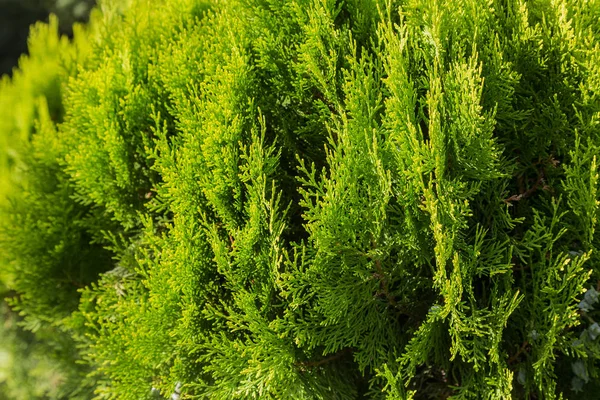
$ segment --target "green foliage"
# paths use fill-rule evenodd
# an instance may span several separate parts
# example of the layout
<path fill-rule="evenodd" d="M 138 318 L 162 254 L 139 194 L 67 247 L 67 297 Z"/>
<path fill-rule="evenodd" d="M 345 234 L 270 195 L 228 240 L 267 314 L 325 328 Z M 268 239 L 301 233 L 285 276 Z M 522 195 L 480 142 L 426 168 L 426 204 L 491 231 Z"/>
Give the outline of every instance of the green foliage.
<path fill-rule="evenodd" d="M 599 225 L 600 83 L 599 5 L 597 1 L 351 0 L 101 1 L 87 28 L 76 27 L 74 40 L 59 39 L 55 20 L 32 29 L 29 53 L 12 79 L 2 80 L 0 106 L 2 205 L 0 228 L 3 280 L 12 291 L 10 303 L 23 317 L 20 324 L 35 335 L 26 340 L 56 349 L 64 378 L 60 390 L 26 395 L 59 398 L 136 399 L 168 397 L 224 399 L 420 399 L 593 398 L 600 387 Z"/>

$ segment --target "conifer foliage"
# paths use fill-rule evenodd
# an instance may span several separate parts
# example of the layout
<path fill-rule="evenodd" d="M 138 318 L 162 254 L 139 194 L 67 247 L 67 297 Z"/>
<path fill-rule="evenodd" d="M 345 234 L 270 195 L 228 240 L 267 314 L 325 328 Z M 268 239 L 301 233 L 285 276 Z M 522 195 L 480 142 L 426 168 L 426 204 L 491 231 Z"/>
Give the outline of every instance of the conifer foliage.
<path fill-rule="evenodd" d="M 138 399 L 183 398 L 230 399 L 588 399 L 600 391 L 600 234 L 599 230 L 600 80 L 600 3 L 596 0 L 226 0 L 104 0 L 93 13 L 89 26 L 76 27 L 73 40 L 58 37 L 56 20 L 33 27 L 29 47 L 13 77 L 0 82 L 1 273 L 10 305 L 22 315 L 21 323 L 62 361 L 61 390 L 44 393 L 55 398 Z"/>

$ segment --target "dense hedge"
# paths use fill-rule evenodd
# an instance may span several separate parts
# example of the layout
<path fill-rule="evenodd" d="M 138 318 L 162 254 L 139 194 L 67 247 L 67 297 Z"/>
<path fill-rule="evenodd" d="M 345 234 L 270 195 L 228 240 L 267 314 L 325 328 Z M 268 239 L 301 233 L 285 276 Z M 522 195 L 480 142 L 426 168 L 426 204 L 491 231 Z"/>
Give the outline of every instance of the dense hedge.
<path fill-rule="evenodd" d="M 0 184 L 3 189 L 0 241 L 4 285 L 11 291 L 10 305 L 23 316 L 22 323 L 62 364 L 60 389 L 44 395 L 62 398 L 133 399 L 171 397 L 223 399 L 507 399 L 597 398 L 600 391 L 599 223 L 600 77 L 600 3 L 596 0 L 348 0 L 106 1 L 102 2 L 86 28 L 76 27 L 73 41 L 58 37 L 56 21 L 32 29 L 29 55 L 0 87 Z"/>

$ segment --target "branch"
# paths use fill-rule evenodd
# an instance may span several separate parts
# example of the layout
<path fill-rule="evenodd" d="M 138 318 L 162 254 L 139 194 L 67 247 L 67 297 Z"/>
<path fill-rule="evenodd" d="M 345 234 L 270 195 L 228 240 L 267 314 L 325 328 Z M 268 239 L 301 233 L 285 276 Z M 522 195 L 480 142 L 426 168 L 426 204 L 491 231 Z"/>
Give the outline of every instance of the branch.
<path fill-rule="evenodd" d="M 516 202 L 529 197 L 535 193 L 542 184 L 542 190 L 547 190 L 548 188 L 544 182 L 545 178 L 545 175 L 543 171 L 540 171 L 537 180 L 533 186 L 529 189 L 517 195 L 513 195 L 503 200 L 505 203 L 509 204 L 512 202 Z"/>
<path fill-rule="evenodd" d="M 528 341 L 525 341 L 521 346 L 517 352 L 507 360 L 507 364 L 513 364 L 518 358 L 518 357 L 526 351 L 526 347 L 529 345 Z"/>
<path fill-rule="evenodd" d="M 373 275 L 373 277 L 379 280 L 381 289 L 381 291 L 376 294 L 383 294 L 387 300 L 390 305 L 397 310 L 403 315 L 413 318 L 417 317 L 405 308 L 399 305 L 394 296 L 390 292 L 388 282 L 386 278 L 381 264 L 381 260 L 375 258 L 375 267 L 376 271 Z M 376 248 L 376 243 L 372 240 L 372 249 Z"/>
<path fill-rule="evenodd" d="M 339 359 L 347 353 L 353 351 L 349 348 L 347 348 L 342 350 L 337 353 L 323 359 L 316 361 L 312 361 L 298 362 L 294 364 L 299 367 L 303 371 L 308 368 L 317 367 Z"/>
<path fill-rule="evenodd" d="M 389 292 L 389 287 L 382 268 L 380 260 L 375 260 L 375 264 L 377 272 L 374 277 L 379 279 L 380 285 L 386 298 L 391 305 L 396 308 L 400 308 L 399 307 L 394 297 Z"/>

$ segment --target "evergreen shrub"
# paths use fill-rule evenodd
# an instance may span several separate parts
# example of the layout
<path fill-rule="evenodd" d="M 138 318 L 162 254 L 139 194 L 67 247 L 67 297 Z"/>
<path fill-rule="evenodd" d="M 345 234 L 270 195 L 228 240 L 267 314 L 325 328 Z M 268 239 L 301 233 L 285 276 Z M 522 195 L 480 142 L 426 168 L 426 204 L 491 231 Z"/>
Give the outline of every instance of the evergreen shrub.
<path fill-rule="evenodd" d="M 62 363 L 61 389 L 44 392 L 50 398 L 140 399 L 165 398 L 251 399 L 571 399 L 600 398 L 600 260 L 598 156 L 600 152 L 600 2 L 596 0 L 154 0 L 105 0 L 93 11 L 89 25 L 75 27 L 72 41 L 59 37 L 56 20 L 32 28 L 28 56 L 22 58 L 18 70 L 0 83 L 1 272 L 10 306 L 21 314 L 21 324 Z"/>

